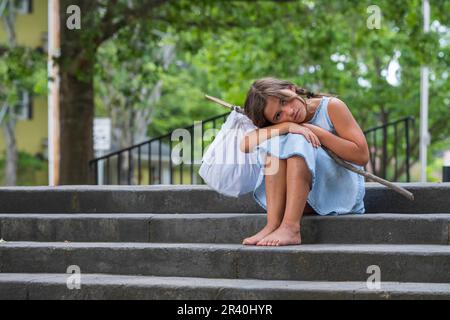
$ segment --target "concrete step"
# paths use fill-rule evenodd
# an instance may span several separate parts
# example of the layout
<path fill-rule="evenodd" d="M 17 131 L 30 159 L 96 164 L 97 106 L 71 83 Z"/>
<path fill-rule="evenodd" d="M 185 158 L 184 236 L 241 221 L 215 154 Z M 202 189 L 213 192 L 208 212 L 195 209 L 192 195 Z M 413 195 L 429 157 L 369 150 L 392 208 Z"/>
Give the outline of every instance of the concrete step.
<path fill-rule="evenodd" d="M 80 267 L 82 273 L 97 273 L 139 275 L 170 276 L 213 278 L 283 280 L 318 281 L 366 281 L 368 277 L 367 268 L 374 265 L 380 267 L 382 281 L 409 282 L 450 283 L 450 245 L 364 245 L 322 244 L 276 247 L 263 247 L 232 244 L 108 243 L 52 243 L 30 242 L 8 242 L 0 244 L 0 273 L 57 273 L 66 272 L 68 266 L 75 265 Z"/>
<path fill-rule="evenodd" d="M 394 244 L 439 244 L 446 245 L 450 243 L 449 233 L 450 219 L 450 214 L 365 214 L 361 215 L 325 216 L 304 216 L 301 223 L 302 243 L 307 244 L 327 243 L 344 244 L 350 243 L 355 244 L 375 244 L 379 243 Z M 149 237 L 149 242 L 171 242 L 232 243 L 240 244 L 244 238 L 251 236 L 264 227 L 266 223 L 266 214 L 218 214 L 210 215 L 206 214 L 190 215 L 186 214 L 170 215 L 165 214 L 152 217 L 149 226 L 150 230 Z"/>
<path fill-rule="evenodd" d="M 0 214 L 0 238 L 10 241 L 75 242 L 139 242 L 184 243 L 228 243 L 241 244 L 243 239 L 254 234 L 266 224 L 266 214 L 237 214 L 215 213 L 213 214 Z M 450 243 L 449 227 L 450 223 L 450 214 L 365 214 L 361 215 L 327 216 L 305 216 L 302 221 L 302 240 L 304 244 L 324 243 L 411 244 L 435 244 L 446 245 Z"/>
<path fill-rule="evenodd" d="M 35 300 L 46 299 L 147 299 L 224 300 L 256 300 L 265 299 L 269 300 L 288 299 L 376 299 L 380 300 L 395 299 L 450 299 L 450 284 L 432 283 L 411 283 L 381 282 L 381 289 L 368 289 L 366 282 L 328 282 L 282 281 L 246 279 L 221 279 L 178 277 L 163 277 L 85 274 L 81 274 L 81 288 L 69 290 L 67 286 L 68 274 L 14 274 L 2 273 L 0 277 L 0 299 L 31 299 Z M 218 313 L 222 310 L 215 311 L 211 309 L 211 313 Z"/>
<path fill-rule="evenodd" d="M 6 187 L 0 188 L 0 213 L 221 213 L 225 212 L 234 213 L 263 213 L 264 211 L 254 200 L 250 193 L 237 199 L 219 194 L 207 186 L 203 185 L 154 185 L 152 186 L 72 186 L 50 187 Z M 367 213 L 450 213 L 450 183 L 396 183 L 414 193 L 415 201 L 410 201 L 397 193 L 377 183 L 366 183 L 366 194 L 364 200 Z"/>

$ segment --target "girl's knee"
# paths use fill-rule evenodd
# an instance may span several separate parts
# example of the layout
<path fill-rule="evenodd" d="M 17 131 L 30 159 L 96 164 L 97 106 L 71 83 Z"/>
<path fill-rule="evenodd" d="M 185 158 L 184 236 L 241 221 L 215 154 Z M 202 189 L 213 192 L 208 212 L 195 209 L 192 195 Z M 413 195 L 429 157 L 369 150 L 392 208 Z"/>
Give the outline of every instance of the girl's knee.
<path fill-rule="evenodd" d="M 277 161 L 283 162 L 288 160 L 287 159 L 283 159 L 279 158 L 276 156 L 272 155 L 268 153 L 266 156 L 266 160 Z"/>
<path fill-rule="evenodd" d="M 307 165 L 305 158 L 304 158 L 300 156 L 293 156 L 289 158 L 288 157 L 287 168 L 287 174 L 288 174 L 290 173 L 288 172 L 293 170 L 302 172 L 306 177 L 310 179 L 311 177 L 311 173 Z"/>
<path fill-rule="evenodd" d="M 307 168 L 307 166 L 305 158 L 301 156 L 293 155 L 293 156 L 288 158 L 287 160 L 290 165 L 293 166 L 291 165 L 299 166 Z"/>
<path fill-rule="evenodd" d="M 266 160 L 264 168 L 265 175 L 274 175 L 282 173 L 285 174 L 285 172 L 287 165 L 287 160 L 278 158 L 278 157 L 267 154 Z"/>

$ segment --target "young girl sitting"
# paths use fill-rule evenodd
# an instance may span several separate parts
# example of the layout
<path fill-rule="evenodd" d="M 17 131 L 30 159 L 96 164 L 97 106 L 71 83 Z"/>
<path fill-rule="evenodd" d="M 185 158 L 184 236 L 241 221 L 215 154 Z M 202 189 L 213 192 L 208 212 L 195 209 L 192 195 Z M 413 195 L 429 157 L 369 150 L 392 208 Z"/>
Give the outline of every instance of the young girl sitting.
<path fill-rule="evenodd" d="M 279 245 L 297 245 L 301 243 L 300 222 L 304 213 L 314 213 L 322 215 L 332 215 L 365 212 L 363 199 L 365 194 L 364 177 L 353 172 L 337 164 L 320 146 L 323 145 L 344 160 L 362 170 L 369 158 L 368 146 L 364 134 L 345 103 L 339 99 L 325 94 L 314 94 L 288 81 L 271 78 L 262 78 L 253 83 L 247 95 L 244 108 L 246 114 L 258 128 L 245 136 L 241 143 L 241 152 L 252 152 L 257 147 L 259 167 L 263 168 L 253 193 L 254 200 L 267 211 L 267 225 L 256 234 L 243 240 L 243 244 L 268 246 Z"/>

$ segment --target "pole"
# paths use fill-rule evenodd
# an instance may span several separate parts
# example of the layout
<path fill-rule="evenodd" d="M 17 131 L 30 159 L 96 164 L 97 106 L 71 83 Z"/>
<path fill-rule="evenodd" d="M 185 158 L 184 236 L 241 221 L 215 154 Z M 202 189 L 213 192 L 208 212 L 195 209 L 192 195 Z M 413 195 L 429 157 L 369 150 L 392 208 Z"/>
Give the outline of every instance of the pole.
<path fill-rule="evenodd" d="M 426 170 L 427 166 L 427 147 L 430 142 L 430 136 L 428 130 L 428 122 L 429 82 L 429 68 L 425 65 L 421 67 L 421 91 L 420 95 L 421 99 L 420 106 L 420 161 L 421 165 L 420 176 L 420 182 L 427 182 Z M 423 5 L 422 7 L 423 11 L 424 33 L 429 32 L 430 16 L 430 11 L 429 0 L 423 0 Z"/>
<path fill-rule="evenodd" d="M 446 150 L 445 152 L 444 150 L 444 161 L 442 178 L 442 182 L 450 182 L 450 150 Z"/>
<path fill-rule="evenodd" d="M 54 79 L 48 82 L 49 93 L 48 96 L 48 147 L 49 185 L 54 186 L 59 184 L 59 161 L 60 163 L 59 132 L 59 101 L 60 82 L 58 65 L 53 62 L 53 57 L 60 57 L 60 19 L 59 14 L 60 4 L 59 0 L 48 0 L 48 73 L 49 79 Z"/>
<path fill-rule="evenodd" d="M 97 168 L 98 172 L 98 185 L 104 185 L 104 164 L 105 160 L 101 160 L 97 162 L 99 163 L 98 164 Z M 96 156 L 97 157 L 102 157 L 104 154 L 105 153 L 101 150 L 98 150 Z"/>

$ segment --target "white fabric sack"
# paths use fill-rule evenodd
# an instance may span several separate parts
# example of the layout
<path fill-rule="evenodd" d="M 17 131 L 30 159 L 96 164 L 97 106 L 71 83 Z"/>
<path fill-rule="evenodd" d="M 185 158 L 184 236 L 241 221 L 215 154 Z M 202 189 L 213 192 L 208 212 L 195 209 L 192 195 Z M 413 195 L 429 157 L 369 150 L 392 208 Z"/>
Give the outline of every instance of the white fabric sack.
<path fill-rule="evenodd" d="M 245 134 L 257 128 L 247 116 L 233 110 L 221 128 L 214 140 L 208 147 L 202 159 L 202 163 L 199 170 L 199 174 L 208 185 L 216 191 L 227 196 L 236 197 L 253 191 L 259 176 L 261 170 L 257 163 L 257 147 L 252 153 L 245 153 L 240 150 L 240 144 Z"/>

